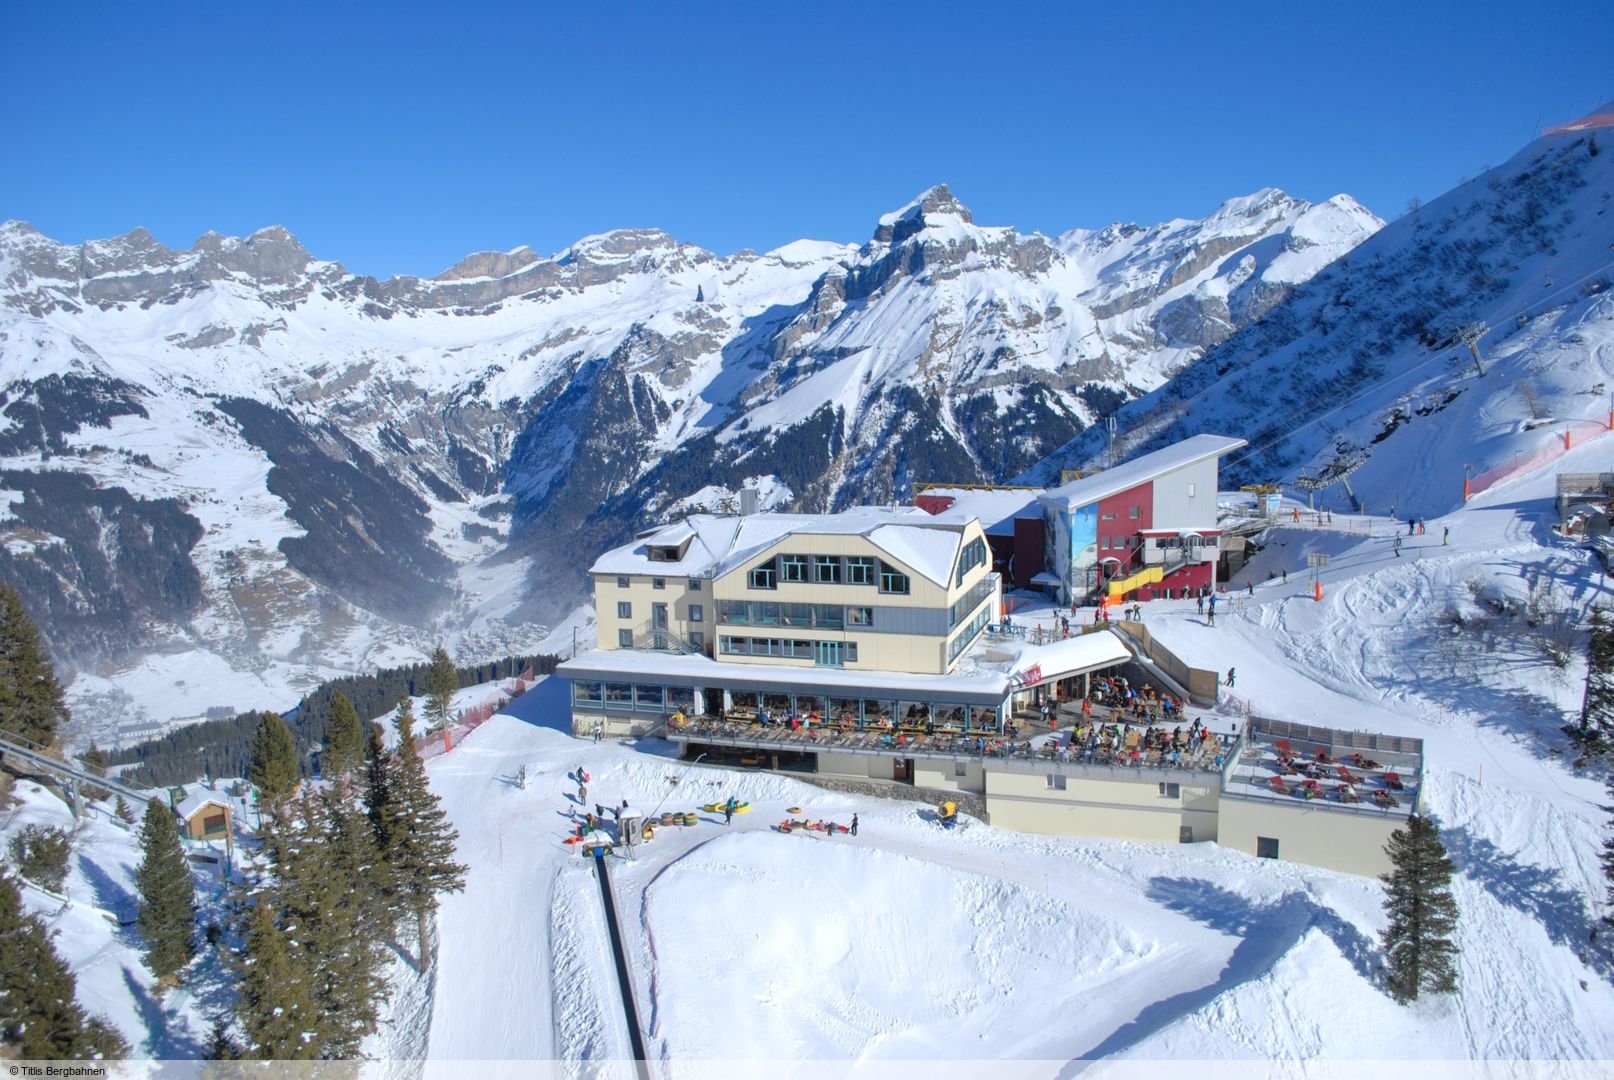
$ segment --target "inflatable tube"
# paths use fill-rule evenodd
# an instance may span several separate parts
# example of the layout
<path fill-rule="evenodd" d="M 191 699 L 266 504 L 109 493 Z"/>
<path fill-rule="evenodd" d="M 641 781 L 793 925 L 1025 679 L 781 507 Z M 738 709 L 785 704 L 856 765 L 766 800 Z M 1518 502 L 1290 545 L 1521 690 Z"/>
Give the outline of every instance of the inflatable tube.
<path fill-rule="evenodd" d="M 786 809 L 788 814 L 795 815 L 802 813 L 802 809 L 799 807 L 791 807 Z"/>
<path fill-rule="evenodd" d="M 709 813 L 722 813 L 725 809 L 725 804 L 721 803 L 703 805 L 702 810 Z M 734 810 L 735 813 L 745 813 L 749 811 L 750 807 L 750 802 L 740 802 L 735 805 Z"/>

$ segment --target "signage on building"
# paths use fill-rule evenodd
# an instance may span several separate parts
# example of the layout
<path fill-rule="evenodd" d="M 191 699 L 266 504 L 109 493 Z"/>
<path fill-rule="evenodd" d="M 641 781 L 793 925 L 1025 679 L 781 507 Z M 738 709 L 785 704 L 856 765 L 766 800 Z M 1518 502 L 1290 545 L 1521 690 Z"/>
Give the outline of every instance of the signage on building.
<path fill-rule="evenodd" d="M 1042 676 L 1039 663 L 1011 676 L 1010 681 L 1011 685 L 1018 689 L 1028 687 L 1041 682 Z"/>
<path fill-rule="evenodd" d="M 1278 515 L 1281 511 L 1281 493 L 1274 492 L 1266 494 L 1266 511 L 1267 515 L 1272 516 Z"/>

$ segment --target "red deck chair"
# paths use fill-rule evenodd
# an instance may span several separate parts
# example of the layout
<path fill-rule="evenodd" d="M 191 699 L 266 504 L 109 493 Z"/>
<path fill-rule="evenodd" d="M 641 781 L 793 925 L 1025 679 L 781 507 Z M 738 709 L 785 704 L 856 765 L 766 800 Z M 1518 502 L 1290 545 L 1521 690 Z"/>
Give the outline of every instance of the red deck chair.
<path fill-rule="evenodd" d="M 1396 772 L 1391 771 L 1385 773 L 1385 783 L 1390 789 L 1399 791 L 1404 789 L 1404 783 Z"/>
<path fill-rule="evenodd" d="M 1291 791 L 1285 782 L 1281 777 L 1274 775 L 1269 778 L 1269 783 L 1275 792 L 1282 795 L 1290 795 Z"/>

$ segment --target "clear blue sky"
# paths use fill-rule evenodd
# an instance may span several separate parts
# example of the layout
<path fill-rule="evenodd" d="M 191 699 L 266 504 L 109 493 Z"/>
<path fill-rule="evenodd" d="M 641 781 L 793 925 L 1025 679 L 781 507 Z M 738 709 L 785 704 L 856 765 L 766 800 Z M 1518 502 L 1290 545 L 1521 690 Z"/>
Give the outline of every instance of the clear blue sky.
<path fill-rule="evenodd" d="M 0 218 L 20 218 L 69 243 L 146 226 L 168 245 L 187 246 L 209 228 L 238 235 L 275 222 L 292 228 L 315 254 L 371 274 L 434 273 L 470 251 L 528 244 L 545 253 L 610 227 L 655 226 L 719 252 L 772 247 L 802 236 L 862 242 L 882 214 L 932 183 L 946 181 L 982 222 L 1044 231 L 1204 214 L 1225 198 L 1271 185 L 1312 200 L 1347 191 L 1386 218 L 1511 155 L 1538 131 L 1614 97 L 1614 3 L 1274 4 L 752 3 L 391 4 L 327 3 L 60 4 L 0 2 Z"/>

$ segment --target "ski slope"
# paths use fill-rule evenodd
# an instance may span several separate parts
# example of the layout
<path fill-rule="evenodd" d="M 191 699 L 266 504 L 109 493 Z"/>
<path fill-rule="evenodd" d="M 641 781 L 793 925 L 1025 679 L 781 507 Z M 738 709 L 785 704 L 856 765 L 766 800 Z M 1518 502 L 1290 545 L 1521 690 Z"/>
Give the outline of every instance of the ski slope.
<path fill-rule="evenodd" d="M 1050 1075 L 1080 1072 L 1089 1058 L 1141 1063 L 1157 1059 L 1606 1059 L 1614 1057 L 1614 999 L 1607 956 L 1588 949 L 1603 890 L 1596 857 L 1607 825 L 1598 778 L 1575 771 L 1558 730 L 1578 706 L 1584 671 L 1576 660 L 1560 671 L 1517 640 L 1456 658 L 1437 644 L 1447 609 L 1473 603 L 1470 584 L 1523 596 L 1528 574 L 1550 575 L 1565 602 L 1584 608 L 1608 591 L 1586 554 L 1549 534 L 1550 473 L 1502 484 L 1393 550 L 1389 519 L 1336 519 L 1333 528 L 1284 527 L 1229 589 L 1230 610 L 1210 629 L 1185 601 L 1145 605 L 1150 630 L 1192 664 L 1238 671 L 1222 709 L 1426 738 L 1429 801 L 1458 867 L 1462 992 L 1400 1008 L 1378 986 L 1382 888 L 1376 881 L 1199 845 L 1180 847 L 1022 835 L 979 824 L 944 834 L 916 804 L 835 793 L 783 777 L 686 765 L 663 744 L 597 745 L 566 735 L 564 684 L 544 683 L 431 766 L 472 868 L 466 893 L 445 899 L 440 919 L 442 954 L 430 1027 L 430 1057 L 622 1057 L 627 1042 L 591 869 L 563 846 L 577 766 L 590 772 L 589 802 L 684 810 L 733 795 L 754 805 L 729 826 L 707 813 L 696 827 L 666 830 L 613 871 L 651 1053 L 675 1076 L 678 1063 L 808 1059 L 823 1063 L 1019 1059 Z M 849 821 L 859 814 L 859 836 L 780 835 L 770 827 L 786 815 Z M 1322 603 L 1312 600 L 1304 553 L 1330 551 Z M 1563 459 L 1564 470 L 1593 470 L 1603 449 L 1592 443 Z M 526 790 L 512 782 L 523 764 L 533 776 Z"/>

